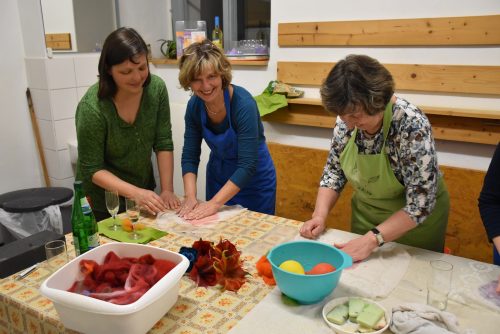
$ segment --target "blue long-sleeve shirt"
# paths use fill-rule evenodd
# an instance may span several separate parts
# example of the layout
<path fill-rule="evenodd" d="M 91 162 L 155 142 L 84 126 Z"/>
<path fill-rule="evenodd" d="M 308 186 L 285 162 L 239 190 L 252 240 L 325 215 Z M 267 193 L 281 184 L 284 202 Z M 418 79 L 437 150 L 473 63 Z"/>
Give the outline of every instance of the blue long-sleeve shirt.
<path fill-rule="evenodd" d="M 230 104 L 231 106 L 231 118 L 232 126 L 237 135 L 238 156 L 237 167 L 230 180 L 240 188 L 243 188 L 255 173 L 257 167 L 258 151 L 259 144 L 265 141 L 263 127 L 256 103 L 251 94 L 243 88 L 232 84 L 233 89 L 233 93 Z M 190 172 L 197 174 L 200 160 L 201 144 L 203 138 L 202 133 L 201 113 L 205 112 L 203 106 L 203 100 L 194 95 L 188 102 L 185 118 L 185 126 L 184 143 L 181 162 L 183 175 Z M 212 124 L 207 119 L 207 126 L 213 133 L 222 133 L 228 129 L 229 126 L 227 114 L 225 120 L 221 123 L 217 125 Z"/>
<path fill-rule="evenodd" d="M 500 235 L 500 142 L 495 151 L 484 180 L 483 186 L 479 198 L 479 208 L 482 220 L 488 236 L 490 240 Z"/>

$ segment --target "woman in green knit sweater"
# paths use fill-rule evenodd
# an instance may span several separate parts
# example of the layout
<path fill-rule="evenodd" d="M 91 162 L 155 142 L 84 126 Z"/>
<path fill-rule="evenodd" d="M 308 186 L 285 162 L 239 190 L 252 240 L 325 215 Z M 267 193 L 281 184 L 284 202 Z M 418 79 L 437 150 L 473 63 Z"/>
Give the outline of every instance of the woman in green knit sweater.
<path fill-rule="evenodd" d="M 150 74 L 147 56 L 147 47 L 143 39 L 133 28 L 119 28 L 107 37 L 99 61 L 99 81 L 88 90 L 79 103 L 76 113 L 76 123 L 78 147 L 77 179 L 82 180 L 85 193 L 90 199 L 97 221 L 109 217 L 106 208 L 103 189 L 116 189 L 121 197 L 132 198 L 145 210 L 153 214 L 169 209 L 176 209 L 180 203 L 174 193 L 173 184 L 173 147 L 168 96 L 165 84 L 161 78 Z M 154 192 L 155 182 L 151 157 L 154 150 L 159 170 L 161 191 L 159 195 Z M 123 200 L 120 209 L 123 210 Z"/>

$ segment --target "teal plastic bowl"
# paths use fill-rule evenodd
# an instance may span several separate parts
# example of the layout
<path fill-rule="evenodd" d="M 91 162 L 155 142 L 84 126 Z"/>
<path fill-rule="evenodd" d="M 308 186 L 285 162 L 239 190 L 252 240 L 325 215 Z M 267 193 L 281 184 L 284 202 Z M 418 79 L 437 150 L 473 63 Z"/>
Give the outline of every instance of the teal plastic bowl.
<path fill-rule="evenodd" d="M 268 253 L 267 257 L 272 267 L 272 271 L 277 284 L 282 293 L 302 304 L 312 304 L 320 302 L 331 293 L 337 285 L 341 275 L 342 270 L 352 265 L 352 258 L 344 252 L 330 245 L 315 241 L 291 241 L 276 246 Z M 279 265 L 287 260 L 295 260 L 302 264 L 306 272 L 310 270 L 318 263 L 325 262 L 332 265 L 337 269 L 333 272 L 319 275 L 304 275 L 292 273 L 279 268 Z"/>

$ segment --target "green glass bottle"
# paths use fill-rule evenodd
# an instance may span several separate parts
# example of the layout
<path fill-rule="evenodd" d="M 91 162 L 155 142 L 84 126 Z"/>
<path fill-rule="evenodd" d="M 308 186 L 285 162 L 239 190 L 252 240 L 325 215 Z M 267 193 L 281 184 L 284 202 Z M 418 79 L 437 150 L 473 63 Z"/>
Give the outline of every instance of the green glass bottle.
<path fill-rule="evenodd" d="M 212 43 L 218 47 L 222 50 L 223 50 L 223 33 L 220 27 L 219 16 L 215 16 L 215 27 L 212 32 Z"/>
<path fill-rule="evenodd" d="M 72 226 L 73 240 L 76 256 L 78 256 L 93 248 L 99 246 L 99 235 L 96 220 L 91 208 L 86 197 L 83 192 L 81 181 L 74 181 L 74 199 L 71 222 Z"/>

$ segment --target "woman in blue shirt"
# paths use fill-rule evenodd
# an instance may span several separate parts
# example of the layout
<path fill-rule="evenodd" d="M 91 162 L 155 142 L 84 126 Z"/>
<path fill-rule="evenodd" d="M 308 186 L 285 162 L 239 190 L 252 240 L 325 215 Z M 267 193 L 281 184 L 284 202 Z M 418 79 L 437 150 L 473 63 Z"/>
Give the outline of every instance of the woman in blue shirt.
<path fill-rule="evenodd" d="M 186 90 L 191 90 L 193 95 L 188 103 L 185 118 L 185 131 L 182 164 L 185 198 L 178 212 L 181 217 L 188 219 L 200 219 L 214 214 L 225 204 L 239 204 L 251 210 L 271 214 L 275 213 L 276 179 L 275 168 L 266 144 L 262 124 L 256 103 L 250 93 L 243 88 L 232 84 L 231 66 L 223 52 L 209 41 L 191 44 L 180 59 L 179 83 Z M 206 202 L 198 202 L 197 198 L 196 181 L 203 138 L 211 150 L 206 173 Z"/>

